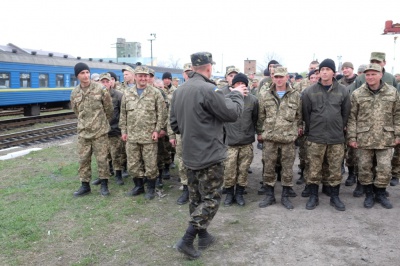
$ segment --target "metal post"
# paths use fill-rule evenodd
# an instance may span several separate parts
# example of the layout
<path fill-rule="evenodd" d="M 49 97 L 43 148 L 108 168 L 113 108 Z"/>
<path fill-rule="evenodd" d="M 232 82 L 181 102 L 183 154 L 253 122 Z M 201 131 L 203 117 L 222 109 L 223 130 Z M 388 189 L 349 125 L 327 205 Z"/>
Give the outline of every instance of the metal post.
<path fill-rule="evenodd" d="M 152 44 L 152 40 L 153 42 L 156 38 L 156 33 L 151 33 L 150 36 L 154 37 L 150 39 L 147 40 L 150 41 L 151 45 L 151 66 L 153 66 L 153 55 Z"/>
<path fill-rule="evenodd" d="M 397 36 L 394 36 L 394 53 L 393 57 L 394 56 L 393 60 L 392 73 L 394 76 L 395 72 L 396 56 L 395 57 L 396 53 L 396 44 Z"/>

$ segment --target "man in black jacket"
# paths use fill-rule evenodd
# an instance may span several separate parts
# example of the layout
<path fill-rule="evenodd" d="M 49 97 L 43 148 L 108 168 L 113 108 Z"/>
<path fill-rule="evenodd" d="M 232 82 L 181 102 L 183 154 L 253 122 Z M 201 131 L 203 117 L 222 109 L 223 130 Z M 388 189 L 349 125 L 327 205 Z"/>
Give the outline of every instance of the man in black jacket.
<path fill-rule="evenodd" d="M 221 198 L 219 191 L 223 183 L 224 161 L 226 157 L 226 147 L 223 141 L 223 122 L 233 122 L 237 120 L 244 108 L 243 95 L 248 92 L 244 84 L 234 89 L 226 97 L 210 79 L 212 72 L 212 54 L 207 52 L 199 52 L 191 55 L 193 71 L 189 73 L 189 80 L 181 85 L 180 89 L 176 90 L 172 99 L 170 115 L 171 129 L 182 136 L 182 161 L 187 168 L 188 183 L 190 195 L 190 202 L 189 206 L 190 216 L 189 225 L 184 236 L 176 245 L 178 251 L 193 259 L 197 258 L 202 254 L 193 247 L 194 238 L 199 235 L 199 249 L 208 248 L 216 239 L 207 232 L 207 228 L 218 210 Z"/>
<path fill-rule="evenodd" d="M 319 82 L 309 87 L 303 92 L 302 99 L 303 119 L 305 122 L 305 127 L 307 158 L 309 162 L 309 169 L 307 178 L 307 182 L 310 192 L 310 196 L 305 209 L 313 210 L 318 204 L 318 189 L 322 178 L 321 174 L 323 160 L 325 155 L 329 169 L 329 173 L 328 182 L 331 187 L 331 195 L 330 204 L 338 210 L 345 211 L 345 206 L 338 197 L 340 185 L 342 179 L 341 170 L 341 165 L 344 155 L 344 145 L 345 141 L 344 132 L 349 114 L 350 110 L 350 99 L 349 92 L 344 86 L 339 84 L 334 77 L 335 71 L 335 64 L 333 60 L 329 59 L 325 59 L 319 66 L 320 77 Z"/>

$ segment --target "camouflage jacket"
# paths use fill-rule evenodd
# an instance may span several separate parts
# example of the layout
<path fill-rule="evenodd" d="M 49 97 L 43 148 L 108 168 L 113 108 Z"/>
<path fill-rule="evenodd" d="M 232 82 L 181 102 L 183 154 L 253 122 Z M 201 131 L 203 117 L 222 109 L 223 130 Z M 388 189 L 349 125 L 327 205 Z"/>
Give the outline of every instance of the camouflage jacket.
<path fill-rule="evenodd" d="M 310 86 L 312 85 L 309 79 L 307 78 L 302 79 L 300 82 L 295 82 L 294 86 L 292 87 L 295 88 L 300 94 L 305 89 Z"/>
<path fill-rule="evenodd" d="M 300 93 L 294 89 L 288 84 L 286 86 L 286 93 L 280 100 L 276 92 L 275 83 L 261 97 L 259 100 L 259 110 L 257 126 L 257 132 L 262 132 L 262 136 L 263 140 L 273 141 L 280 143 L 289 143 L 295 141 L 298 135 L 298 129 L 302 127 L 302 105 Z"/>
<path fill-rule="evenodd" d="M 80 137 L 87 139 L 94 139 L 108 133 L 110 129 L 109 120 L 111 120 L 113 113 L 113 105 L 111 97 L 106 88 L 104 88 L 99 83 L 91 82 L 86 91 L 82 90 L 80 85 L 76 86 L 71 93 L 70 99 L 73 110 L 77 116 L 78 120 L 77 130 Z"/>
<path fill-rule="evenodd" d="M 130 90 L 128 89 L 133 87 L 129 87 L 129 86 L 126 82 L 122 82 L 122 84 L 121 82 L 117 88 L 116 86 L 116 89 L 122 92 L 127 91 L 125 90 Z M 134 86 L 135 86 L 135 84 L 131 84 Z"/>
<path fill-rule="evenodd" d="M 168 110 L 171 103 L 172 97 L 174 92 L 177 88 L 172 85 L 171 84 L 171 88 L 167 87 L 164 86 L 163 90 L 165 94 L 167 97 L 168 102 L 167 104 L 167 108 Z"/>
<path fill-rule="evenodd" d="M 159 90 L 148 85 L 139 97 L 136 86 L 130 88 L 124 91 L 124 95 L 122 99 L 120 121 L 119 125 L 123 134 L 128 134 L 128 141 L 144 144 L 154 142 L 151 137 L 153 132 L 160 132 L 160 131 L 165 123 L 165 118 L 164 114 L 165 110 L 165 106 L 163 98 Z"/>
<path fill-rule="evenodd" d="M 121 107 L 121 103 L 123 95 L 124 94 L 120 91 L 115 90 L 117 89 L 110 89 L 109 93 L 112 98 L 113 108 L 113 115 L 110 124 L 111 129 L 108 133 L 109 136 L 121 136 L 121 130 L 119 127 L 120 111 Z"/>
<path fill-rule="evenodd" d="M 368 149 L 383 149 L 394 146 L 395 137 L 400 138 L 400 103 L 399 94 L 394 87 L 386 83 L 382 83 L 380 89 L 375 93 L 369 89 L 365 82 L 359 89 L 355 90 L 351 97 L 351 110 L 347 127 L 347 138 L 348 142 L 357 142 L 359 148 Z"/>

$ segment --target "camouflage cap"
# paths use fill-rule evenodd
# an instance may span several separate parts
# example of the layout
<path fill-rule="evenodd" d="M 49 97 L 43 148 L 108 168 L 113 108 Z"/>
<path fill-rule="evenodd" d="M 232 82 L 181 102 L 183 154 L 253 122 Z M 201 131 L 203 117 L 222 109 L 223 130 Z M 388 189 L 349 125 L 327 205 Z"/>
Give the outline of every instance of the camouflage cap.
<path fill-rule="evenodd" d="M 385 61 L 385 53 L 379 52 L 372 52 L 371 54 L 370 61 L 375 60 L 379 61 L 380 62 L 381 62 Z"/>
<path fill-rule="evenodd" d="M 212 54 L 208 52 L 199 52 L 191 55 L 191 61 L 193 66 L 199 66 L 207 64 L 215 64 L 215 63 L 212 58 Z"/>
<path fill-rule="evenodd" d="M 227 69 L 226 76 L 227 76 L 233 72 L 240 73 L 240 70 L 238 68 L 234 67 L 231 67 Z"/>
<path fill-rule="evenodd" d="M 286 67 L 277 67 L 276 69 L 275 67 L 274 77 L 277 76 L 285 76 L 289 73 L 288 72 Z"/>
<path fill-rule="evenodd" d="M 140 65 L 136 67 L 134 71 L 136 71 L 133 73 L 138 74 L 149 74 L 149 68 L 145 66 L 141 65 Z"/>
<path fill-rule="evenodd" d="M 109 79 L 107 80 L 111 81 L 111 75 L 108 73 L 102 73 L 99 78 L 100 82 L 102 79 Z"/>
<path fill-rule="evenodd" d="M 149 68 L 149 73 L 151 76 L 155 76 L 155 71 L 153 69 Z"/>
<path fill-rule="evenodd" d="M 101 76 L 97 73 L 93 73 L 92 75 L 91 73 L 91 79 L 95 81 L 98 81 L 99 80 L 99 76 Z"/>
<path fill-rule="evenodd" d="M 382 68 L 379 64 L 373 63 L 367 65 L 365 70 L 363 71 L 364 73 L 370 70 L 376 71 L 381 73 L 382 72 Z"/>
<path fill-rule="evenodd" d="M 190 71 L 192 71 L 192 64 L 191 63 L 188 63 L 184 64 L 183 68 L 183 72 Z"/>
<path fill-rule="evenodd" d="M 179 81 L 180 79 L 176 77 L 173 77 L 172 80 L 174 80 Z"/>
<path fill-rule="evenodd" d="M 122 72 L 127 71 L 132 72 L 130 73 L 135 73 L 135 71 L 132 67 L 128 66 L 124 66 L 126 67 L 122 68 Z"/>

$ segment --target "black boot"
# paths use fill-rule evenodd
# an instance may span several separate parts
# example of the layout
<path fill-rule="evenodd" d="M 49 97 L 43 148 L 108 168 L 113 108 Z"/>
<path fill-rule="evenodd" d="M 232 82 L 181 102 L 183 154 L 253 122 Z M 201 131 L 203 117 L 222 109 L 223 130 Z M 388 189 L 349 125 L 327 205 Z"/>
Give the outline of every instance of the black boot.
<path fill-rule="evenodd" d="M 153 179 L 147 179 L 147 190 L 145 194 L 144 198 L 148 200 L 151 200 L 155 198 L 155 186 L 156 180 L 155 178 Z"/>
<path fill-rule="evenodd" d="M 189 192 L 188 187 L 187 185 L 183 185 L 183 190 L 181 196 L 178 198 L 177 203 L 178 205 L 182 205 L 187 203 L 189 200 Z"/>
<path fill-rule="evenodd" d="M 291 188 L 287 186 L 283 186 L 281 200 L 282 205 L 286 208 L 289 209 L 289 210 L 294 208 L 293 204 L 290 202 L 289 197 L 290 197 L 289 194 L 289 188 Z"/>
<path fill-rule="evenodd" d="M 269 206 L 276 203 L 276 201 L 274 193 L 274 187 L 267 185 L 266 186 L 266 197 L 259 203 L 259 207 L 262 208 Z"/>
<path fill-rule="evenodd" d="M 304 169 L 301 169 L 300 173 L 300 177 L 299 178 L 296 182 L 297 185 L 301 185 L 305 183 L 304 174 Z"/>
<path fill-rule="evenodd" d="M 282 167 L 278 165 L 276 166 L 275 167 L 275 172 L 277 177 L 277 181 L 280 182 L 281 182 L 281 173 Z"/>
<path fill-rule="evenodd" d="M 356 176 L 354 172 L 354 166 L 348 166 L 348 177 L 346 181 L 345 182 L 345 186 L 351 186 L 355 184 L 356 182 Z"/>
<path fill-rule="evenodd" d="M 175 153 L 171 153 L 171 164 L 168 166 L 172 169 L 175 169 L 176 167 L 174 160 L 175 158 Z"/>
<path fill-rule="evenodd" d="M 109 161 L 109 168 L 110 176 L 113 176 L 114 175 L 114 171 L 112 161 Z"/>
<path fill-rule="evenodd" d="M 235 199 L 236 203 L 240 206 L 244 206 L 245 205 L 245 201 L 243 197 L 243 194 L 245 187 L 237 185 L 236 186 Z"/>
<path fill-rule="evenodd" d="M 163 186 L 162 178 L 162 174 L 163 170 L 159 170 L 159 174 L 156 178 L 156 187 L 158 188 L 162 188 Z"/>
<path fill-rule="evenodd" d="M 338 186 L 331 187 L 331 192 L 330 205 L 335 207 L 336 210 L 341 211 L 345 211 L 345 205 L 341 201 L 339 197 L 340 185 L 336 185 Z"/>
<path fill-rule="evenodd" d="M 310 184 L 308 185 L 310 192 L 310 196 L 308 201 L 306 204 L 306 209 L 308 210 L 312 210 L 316 208 L 317 205 L 318 207 L 319 201 L 318 194 L 319 186 L 316 184 Z"/>
<path fill-rule="evenodd" d="M 133 179 L 135 186 L 127 195 L 130 196 L 136 196 L 144 193 L 145 192 L 144 189 L 143 178 L 135 178 Z"/>
<path fill-rule="evenodd" d="M 199 229 L 198 232 L 198 238 L 199 236 L 198 242 L 198 246 L 199 250 L 203 250 L 211 246 L 216 240 L 216 238 L 212 235 L 207 232 L 207 229 Z"/>
<path fill-rule="evenodd" d="M 110 195 L 110 193 L 108 187 L 108 179 L 102 179 L 101 181 L 101 185 L 100 192 L 102 196 L 106 196 Z"/>
<path fill-rule="evenodd" d="M 358 181 L 360 180 L 357 180 L 357 184 L 355 190 L 353 192 L 353 197 L 361 197 L 364 193 L 364 186 L 362 186 L 360 182 Z"/>
<path fill-rule="evenodd" d="M 194 239 L 195 239 L 198 232 L 192 225 L 189 225 L 184 236 L 180 239 L 176 245 L 177 250 L 181 253 L 188 257 L 190 259 L 196 259 L 201 256 L 201 252 L 196 250 L 193 245 Z"/>
<path fill-rule="evenodd" d="M 127 163 L 124 163 L 123 169 L 122 172 L 122 176 L 123 178 L 127 178 L 129 175 L 128 171 L 127 170 Z"/>
<path fill-rule="evenodd" d="M 90 183 L 93 185 L 100 185 L 101 184 L 101 180 L 102 179 L 98 178 L 94 180 Z"/>
<path fill-rule="evenodd" d="M 386 188 L 379 188 L 377 187 L 375 188 L 376 192 L 375 197 L 375 201 L 381 204 L 383 208 L 389 209 L 393 208 L 392 204 L 390 202 L 388 198 L 387 200 L 386 193 Z"/>
<path fill-rule="evenodd" d="M 295 191 L 294 191 L 292 187 L 288 186 L 287 188 L 289 189 L 287 189 L 288 197 L 296 197 L 297 195 Z"/>
<path fill-rule="evenodd" d="M 341 175 L 344 175 L 345 173 L 345 168 L 344 161 L 342 161 L 341 168 Z"/>
<path fill-rule="evenodd" d="M 323 193 L 328 196 L 330 197 L 331 195 L 331 191 L 332 187 L 329 185 L 324 185 L 323 183 L 322 188 L 322 193 Z"/>
<path fill-rule="evenodd" d="M 89 182 L 82 182 L 81 185 L 81 187 L 75 192 L 73 194 L 74 197 L 78 197 L 86 195 L 90 193 L 91 192 L 91 188 L 90 187 Z"/>
<path fill-rule="evenodd" d="M 231 206 L 234 202 L 234 188 L 233 186 L 231 187 L 226 188 L 226 197 L 224 202 L 224 206 Z"/>
<path fill-rule="evenodd" d="M 265 195 L 267 192 L 266 186 L 263 184 L 262 185 L 258 191 L 258 195 Z"/>
<path fill-rule="evenodd" d="M 364 189 L 366 196 L 365 200 L 364 201 L 364 207 L 369 209 L 373 207 L 375 202 L 374 198 L 373 185 L 371 184 L 369 185 L 364 185 Z"/>
<path fill-rule="evenodd" d="M 390 186 L 395 186 L 399 184 L 399 178 L 398 178 L 394 176 L 393 176 L 390 182 Z"/>
<path fill-rule="evenodd" d="M 169 170 L 170 168 L 170 164 L 165 164 L 165 168 L 163 169 L 162 178 L 166 180 L 170 179 L 170 174 Z"/>
<path fill-rule="evenodd" d="M 253 173 L 253 172 L 250 166 L 247 170 L 247 171 L 249 174 Z"/>
<path fill-rule="evenodd" d="M 116 184 L 119 185 L 124 185 L 124 182 L 122 176 L 122 171 L 120 170 L 116 170 L 116 176 L 115 174 L 116 180 Z"/>
<path fill-rule="evenodd" d="M 301 196 L 304 197 L 309 197 L 310 195 L 310 190 L 308 185 L 306 184 L 303 191 L 302 192 Z"/>

